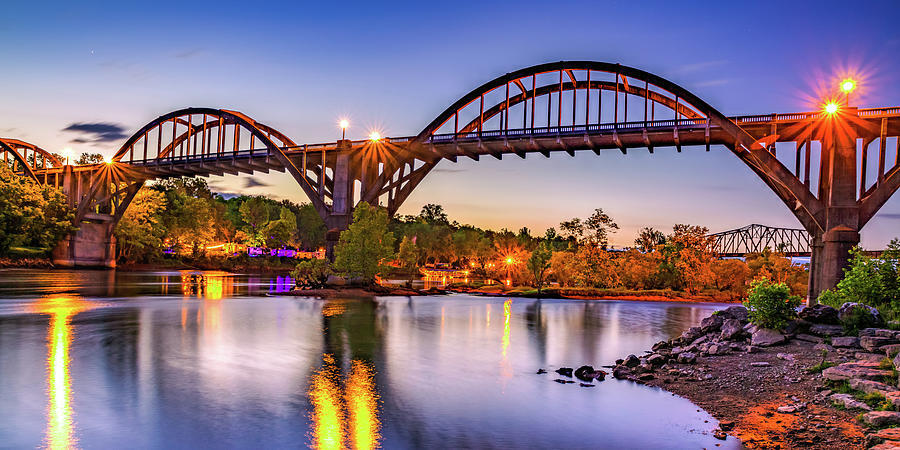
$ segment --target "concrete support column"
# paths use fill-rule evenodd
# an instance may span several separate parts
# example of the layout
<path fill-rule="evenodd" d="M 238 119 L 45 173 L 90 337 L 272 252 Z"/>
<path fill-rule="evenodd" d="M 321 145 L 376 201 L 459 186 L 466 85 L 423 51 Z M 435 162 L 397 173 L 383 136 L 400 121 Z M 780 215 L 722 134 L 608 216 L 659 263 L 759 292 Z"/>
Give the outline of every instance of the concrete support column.
<path fill-rule="evenodd" d="M 354 201 L 353 177 L 351 171 L 350 157 L 351 141 L 347 140 L 340 140 L 337 144 L 337 149 L 333 171 L 333 198 L 332 209 L 329 215 L 325 220 L 327 230 L 326 235 L 326 254 L 329 260 L 334 261 L 334 246 L 338 242 L 341 232 L 348 229 L 352 216 Z"/>
<path fill-rule="evenodd" d="M 832 130 L 823 144 L 823 158 L 820 174 L 820 197 L 825 203 L 825 228 L 818 253 L 814 250 L 814 260 L 811 265 L 811 279 L 810 294 L 816 296 L 825 290 L 834 288 L 843 277 L 843 272 L 849 263 L 849 250 L 859 244 L 859 209 L 857 201 L 857 134 L 854 125 L 847 122 L 841 117 L 830 118 Z"/>
<path fill-rule="evenodd" d="M 113 231 L 115 224 L 111 221 L 98 220 L 95 218 L 93 222 L 83 220 L 76 231 L 59 242 L 51 252 L 51 260 L 54 265 L 64 267 L 91 267 L 112 268 L 116 267 L 115 242 Z M 67 165 L 63 167 L 60 186 L 67 197 L 68 205 L 73 208 L 77 208 L 78 202 L 84 194 L 90 190 L 90 172 L 76 173 L 72 165 Z"/>
<path fill-rule="evenodd" d="M 816 233 L 812 235 L 810 248 L 811 252 L 809 271 L 807 305 L 811 306 L 816 303 L 816 299 L 821 291 L 819 287 L 821 283 L 820 277 L 822 272 L 821 267 L 823 246 L 824 246 L 822 233 Z"/>

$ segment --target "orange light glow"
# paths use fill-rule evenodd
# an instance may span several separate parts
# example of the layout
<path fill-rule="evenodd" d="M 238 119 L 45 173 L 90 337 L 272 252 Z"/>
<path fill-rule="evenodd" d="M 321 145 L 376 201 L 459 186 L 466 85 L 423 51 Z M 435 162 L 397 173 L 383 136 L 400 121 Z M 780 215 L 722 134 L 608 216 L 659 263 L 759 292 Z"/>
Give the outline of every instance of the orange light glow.
<path fill-rule="evenodd" d="M 512 257 L 507 257 L 505 261 L 506 261 L 507 264 L 513 264 L 514 261 Z"/>
<path fill-rule="evenodd" d="M 852 79 L 848 78 L 841 82 L 841 90 L 846 93 L 850 93 L 851 92 L 855 89 L 856 85 L 856 82 Z"/>
<path fill-rule="evenodd" d="M 312 417 L 313 427 L 313 447 L 317 449 L 341 449 L 344 437 L 343 421 L 344 415 L 342 410 L 339 390 L 336 380 L 336 372 L 333 359 L 330 355 L 325 355 L 325 365 L 313 375 L 310 386 L 309 397 L 313 407 Z"/>
<path fill-rule="evenodd" d="M 380 421 L 378 415 L 378 402 L 379 398 L 374 386 L 374 371 L 370 366 L 360 361 L 352 361 L 352 370 L 346 386 L 345 401 L 349 415 L 350 437 L 353 448 L 366 450 L 379 448 L 380 432 Z"/>
<path fill-rule="evenodd" d="M 378 131 L 374 130 L 370 132 L 369 136 L 369 140 L 373 141 L 374 142 L 380 141 L 382 138 L 381 134 Z"/>
<path fill-rule="evenodd" d="M 53 449 L 67 449 L 76 447 L 77 443 L 74 433 L 73 411 L 71 401 L 70 357 L 69 352 L 72 339 L 72 333 L 70 321 L 73 316 L 94 306 L 90 303 L 71 297 L 59 296 L 42 299 L 31 306 L 31 311 L 40 314 L 50 314 L 51 320 L 48 335 L 48 407 L 46 437 L 46 447 Z"/>
<path fill-rule="evenodd" d="M 832 115 L 838 112 L 840 108 L 838 104 L 836 102 L 830 101 L 824 105 L 824 110 L 826 114 Z"/>

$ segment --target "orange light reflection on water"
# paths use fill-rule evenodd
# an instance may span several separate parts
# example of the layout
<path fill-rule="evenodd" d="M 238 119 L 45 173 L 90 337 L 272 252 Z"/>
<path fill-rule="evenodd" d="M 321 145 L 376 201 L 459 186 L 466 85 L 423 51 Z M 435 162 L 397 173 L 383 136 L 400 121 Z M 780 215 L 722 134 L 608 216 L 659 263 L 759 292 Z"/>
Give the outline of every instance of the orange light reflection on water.
<path fill-rule="evenodd" d="M 323 367 L 313 374 L 308 395 L 313 408 L 311 415 L 312 423 L 312 447 L 318 449 L 338 449 L 349 447 L 360 449 L 380 449 L 380 429 L 381 425 L 378 413 L 379 396 L 375 390 L 373 368 L 366 363 L 355 360 L 351 362 L 351 374 L 345 381 L 345 387 L 341 389 L 341 381 L 333 357 L 327 353 L 323 357 Z"/>
<path fill-rule="evenodd" d="M 73 411 L 71 401 L 70 356 L 69 351 L 72 339 L 72 333 L 70 321 L 73 316 L 94 306 L 90 303 L 73 297 L 55 296 L 41 299 L 29 307 L 31 313 L 50 315 L 51 319 L 48 334 L 47 382 L 48 390 L 47 424 L 45 440 L 45 445 L 52 449 L 65 449 L 74 448 L 77 443 L 74 433 Z"/>

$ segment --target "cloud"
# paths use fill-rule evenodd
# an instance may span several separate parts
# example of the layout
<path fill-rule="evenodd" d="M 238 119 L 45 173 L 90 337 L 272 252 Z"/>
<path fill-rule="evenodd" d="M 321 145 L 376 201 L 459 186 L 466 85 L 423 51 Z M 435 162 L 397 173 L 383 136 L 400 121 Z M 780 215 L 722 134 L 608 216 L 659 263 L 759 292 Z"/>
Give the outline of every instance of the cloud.
<path fill-rule="evenodd" d="M 433 172 L 455 173 L 461 172 L 465 172 L 467 170 L 463 169 L 451 169 L 439 168 L 437 169 L 433 169 Z"/>
<path fill-rule="evenodd" d="M 878 217 L 891 220 L 900 220 L 900 213 L 882 213 L 877 216 Z"/>
<path fill-rule="evenodd" d="M 244 188 L 247 189 L 257 187 L 265 187 L 272 186 L 268 183 L 266 183 L 258 181 L 253 177 L 247 177 L 249 178 L 245 178 L 245 184 Z"/>
<path fill-rule="evenodd" d="M 729 61 L 725 60 L 713 60 L 711 61 L 707 61 L 688 64 L 682 66 L 674 70 L 674 72 L 679 73 L 687 73 L 696 72 L 708 69 L 726 64 Z"/>
<path fill-rule="evenodd" d="M 204 53 L 203 49 L 197 48 L 193 49 L 190 49 L 179 52 L 175 54 L 175 58 L 182 59 L 187 59 L 195 57 L 200 55 Z"/>
<path fill-rule="evenodd" d="M 710 80 L 693 83 L 694 86 L 699 87 L 704 87 L 719 86 L 727 84 L 732 80 L 726 79 L 713 79 L 715 80 Z"/>
<path fill-rule="evenodd" d="M 98 122 L 96 123 L 73 123 L 62 129 L 62 131 L 67 132 L 74 133 L 78 135 L 70 141 L 74 143 L 87 143 L 100 144 L 122 140 L 127 138 L 126 130 L 121 124 Z"/>

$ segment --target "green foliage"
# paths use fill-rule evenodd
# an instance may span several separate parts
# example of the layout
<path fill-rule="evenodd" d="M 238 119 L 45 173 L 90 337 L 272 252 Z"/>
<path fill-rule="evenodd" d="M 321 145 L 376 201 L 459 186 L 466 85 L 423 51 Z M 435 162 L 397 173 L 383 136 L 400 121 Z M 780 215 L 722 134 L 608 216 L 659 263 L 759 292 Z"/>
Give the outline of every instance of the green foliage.
<path fill-rule="evenodd" d="M 410 282 L 411 282 L 417 268 L 418 252 L 415 241 L 407 236 L 404 236 L 401 241 L 398 254 L 398 259 L 401 267 L 408 277 Z"/>
<path fill-rule="evenodd" d="M 539 298 L 544 285 L 547 272 L 551 266 L 551 260 L 553 253 L 550 245 L 546 242 L 542 242 L 531 254 L 527 262 L 527 267 L 531 274 L 533 279 L 533 284 L 537 289 L 537 294 Z"/>
<path fill-rule="evenodd" d="M 779 329 L 785 326 L 788 322 L 796 317 L 796 309 L 801 303 L 800 297 L 791 295 L 789 287 L 784 283 L 776 283 L 763 279 L 759 279 L 751 284 L 748 297 L 744 304 L 749 311 L 750 321 L 763 328 Z"/>
<path fill-rule="evenodd" d="M 896 237 L 888 244 L 887 248 L 879 258 L 874 258 L 867 256 L 858 248 L 851 249 L 851 258 L 849 266 L 844 270 L 844 277 L 833 290 L 826 291 L 820 294 L 817 301 L 831 306 L 838 307 L 846 302 L 853 302 L 865 304 L 876 308 L 889 320 L 894 320 L 900 318 L 900 241 Z"/>
<path fill-rule="evenodd" d="M 114 231 L 117 242 L 118 258 L 125 261 L 145 261 L 157 256 L 165 235 L 165 230 L 161 223 L 163 210 L 165 206 L 165 197 L 161 192 L 151 189 L 141 188 L 126 210 Z"/>
<path fill-rule="evenodd" d="M 74 211 L 68 207 L 67 200 L 62 191 L 52 186 L 40 185 L 30 178 L 17 175 L 4 165 L 0 164 L 0 253 L 7 253 L 11 246 L 28 247 L 51 248 L 63 237 L 75 230 L 73 225 Z"/>
<path fill-rule="evenodd" d="M 291 275 L 295 280 L 296 285 L 301 288 L 318 289 L 326 287 L 329 276 L 333 274 L 333 270 L 328 260 L 322 259 L 309 259 L 299 262 L 291 273 Z"/>
<path fill-rule="evenodd" d="M 388 215 L 384 209 L 362 202 L 354 208 L 353 219 L 348 230 L 342 232 L 335 248 L 335 269 L 352 279 L 358 279 L 365 283 L 372 283 L 376 275 L 384 270 L 383 262 L 394 255 L 393 247 L 395 240 L 393 233 L 388 230 Z"/>

